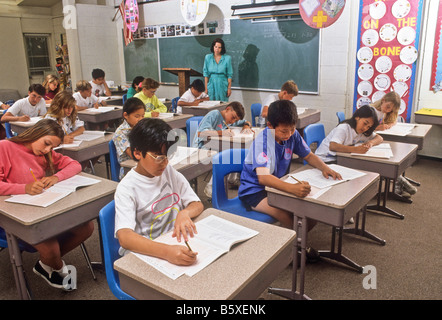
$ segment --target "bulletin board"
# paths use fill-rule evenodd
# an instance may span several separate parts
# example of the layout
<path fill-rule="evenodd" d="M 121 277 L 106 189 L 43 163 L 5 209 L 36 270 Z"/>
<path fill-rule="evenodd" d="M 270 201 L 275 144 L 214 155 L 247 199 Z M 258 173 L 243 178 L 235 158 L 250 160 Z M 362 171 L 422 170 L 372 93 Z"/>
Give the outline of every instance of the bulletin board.
<path fill-rule="evenodd" d="M 387 0 L 383 1 L 367 0 L 360 0 L 359 26 L 354 95 L 354 111 L 363 105 L 369 104 L 381 99 L 388 91 L 396 91 L 401 97 L 401 104 L 398 116 L 405 122 L 409 122 L 412 112 L 412 106 L 417 60 L 419 56 L 419 43 L 423 0 Z"/>

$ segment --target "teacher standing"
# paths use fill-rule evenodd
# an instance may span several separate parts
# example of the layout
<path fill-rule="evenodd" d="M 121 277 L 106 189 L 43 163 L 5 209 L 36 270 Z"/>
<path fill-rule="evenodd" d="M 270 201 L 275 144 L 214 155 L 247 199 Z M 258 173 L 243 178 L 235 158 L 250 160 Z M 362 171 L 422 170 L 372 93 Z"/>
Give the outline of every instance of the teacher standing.
<path fill-rule="evenodd" d="M 227 101 L 231 94 L 231 86 L 233 71 L 231 60 L 231 56 L 225 54 L 226 50 L 225 45 L 222 39 L 217 38 L 212 42 L 211 49 L 212 54 L 206 54 L 204 62 L 203 73 L 205 80 L 206 92 L 209 96 L 211 100 L 220 101 Z"/>

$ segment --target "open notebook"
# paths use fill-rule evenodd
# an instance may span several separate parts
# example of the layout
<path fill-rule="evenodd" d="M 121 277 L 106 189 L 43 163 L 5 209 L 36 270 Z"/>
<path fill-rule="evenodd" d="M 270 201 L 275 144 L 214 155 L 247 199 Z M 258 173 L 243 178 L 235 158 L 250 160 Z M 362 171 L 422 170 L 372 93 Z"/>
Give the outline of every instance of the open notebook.
<path fill-rule="evenodd" d="M 415 124 L 411 123 L 397 123 L 389 129 L 381 131 L 375 131 L 378 133 L 391 135 L 400 136 L 404 136 L 408 135 L 412 131 L 415 126 Z"/>
<path fill-rule="evenodd" d="M 112 111 L 120 108 L 113 106 L 103 106 L 105 107 L 91 108 L 86 109 L 86 111 L 93 113 L 103 113 Z"/>
<path fill-rule="evenodd" d="M 358 156 L 368 157 L 381 158 L 385 158 L 387 159 L 392 157 L 393 155 L 390 144 L 386 143 L 381 143 L 381 144 L 374 146 L 368 150 L 365 154 L 357 153 L 351 153 L 351 155 Z"/>
<path fill-rule="evenodd" d="M 198 104 L 199 107 L 212 107 L 220 104 L 222 102 L 220 101 L 213 101 L 209 100 L 207 101 L 203 101 Z"/>
<path fill-rule="evenodd" d="M 53 186 L 43 191 L 43 193 L 36 195 L 23 194 L 19 195 L 14 195 L 9 198 L 4 201 L 9 202 L 30 205 L 44 207 L 46 207 L 67 196 L 78 188 L 92 185 L 100 182 L 100 180 L 82 176 L 81 175 L 77 175 L 70 178 L 57 183 Z"/>
<path fill-rule="evenodd" d="M 165 275 L 174 280 L 184 274 L 192 276 L 210 264 L 222 255 L 228 252 L 234 244 L 245 241 L 257 235 L 259 232 L 218 217 L 211 215 L 195 223 L 198 232 L 194 237 L 189 239 L 188 243 L 193 251 L 198 253 L 196 263 L 190 266 L 177 266 L 165 260 L 141 254 L 135 253 L 136 256 Z M 168 244 L 175 245 L 179 244 L 176 238 L 172 238 L 172 231 L 171 231 L 155 239 L 155 241 Z M 181 244 L 185 245 L 183 238 Z"/>

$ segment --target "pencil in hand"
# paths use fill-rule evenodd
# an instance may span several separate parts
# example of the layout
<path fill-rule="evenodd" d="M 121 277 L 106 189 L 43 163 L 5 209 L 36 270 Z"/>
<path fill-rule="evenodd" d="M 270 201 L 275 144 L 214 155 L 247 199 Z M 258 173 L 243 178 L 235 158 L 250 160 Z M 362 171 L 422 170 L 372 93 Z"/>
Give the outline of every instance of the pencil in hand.
<path fill-rule="evenodd" d="M 189 251 L 193 252 L 189 245 L 187 241 L 185 241 L 186 246 L 188 247 Z"/>

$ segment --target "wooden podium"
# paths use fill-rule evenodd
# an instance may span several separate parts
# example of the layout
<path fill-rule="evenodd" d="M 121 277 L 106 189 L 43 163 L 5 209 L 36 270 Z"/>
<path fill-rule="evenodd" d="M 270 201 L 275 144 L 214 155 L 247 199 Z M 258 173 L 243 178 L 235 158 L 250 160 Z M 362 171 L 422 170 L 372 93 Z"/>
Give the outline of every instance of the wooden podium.
<path fill-rule="evenodd" d="M 202 76 L 202 74 L 201 73 L 190 68 L 163 68 L 164 71 L 167 71 L 178 76 L 179 84 L 179 96 L 183 96 L 182 95 L 188 88 L 190 84 L 190 76 Z"/>

